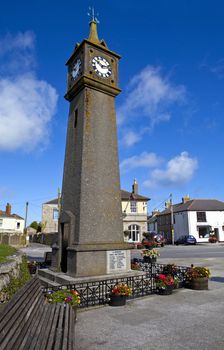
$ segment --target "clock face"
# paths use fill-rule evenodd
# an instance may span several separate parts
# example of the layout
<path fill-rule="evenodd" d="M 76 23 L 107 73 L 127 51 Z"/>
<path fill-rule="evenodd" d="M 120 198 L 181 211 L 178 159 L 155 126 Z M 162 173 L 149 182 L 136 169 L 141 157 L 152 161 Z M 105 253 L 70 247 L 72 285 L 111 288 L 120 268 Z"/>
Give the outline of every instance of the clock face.
<path fill-rule="evenodd" d="M 75 62 L 71 70 L 71 75 L 73 80 L 74 80 L 79 76 L 81 69 L 81 61 L 79 57 Z"/>
<path fill-rule="evenodd" d="M 94 70 L 100 77 L 107 78 L 111 76 L 112 72 L 111 67 L 108 61 L 104 58 L 100 56 L 95 56 L 92 60 L 92 65 Z"/>

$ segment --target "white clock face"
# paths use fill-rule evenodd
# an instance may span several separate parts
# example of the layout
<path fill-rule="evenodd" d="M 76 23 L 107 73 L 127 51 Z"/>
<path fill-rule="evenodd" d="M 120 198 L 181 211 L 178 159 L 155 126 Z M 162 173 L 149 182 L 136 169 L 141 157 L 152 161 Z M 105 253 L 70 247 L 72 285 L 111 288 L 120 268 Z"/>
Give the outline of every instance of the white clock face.
<path fill-rule="evenodd" d="M 92 60 L 92 65 L 94 70 L 100 77 L 107 78 L 111 76 L 112 72 L 111 67 L 108 61 L 104 58 L 100 56 L 95 56 Z"/>
<path fill-rule="evenodd" d="M 71 71 L 71 75 L 74 81 L 78 76 L 79 76 L 81 68 L 81 60 L 78 58 L 74 64 Z"/>

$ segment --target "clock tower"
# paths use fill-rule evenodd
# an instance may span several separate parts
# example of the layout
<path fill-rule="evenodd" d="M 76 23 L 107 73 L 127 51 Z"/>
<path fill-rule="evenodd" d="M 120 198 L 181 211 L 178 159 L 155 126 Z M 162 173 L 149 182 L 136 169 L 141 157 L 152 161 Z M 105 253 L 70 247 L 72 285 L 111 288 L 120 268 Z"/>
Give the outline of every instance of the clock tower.
<path fill-rule="evenodd" d="M 70 103 L 62 189 L 61 208 L 59 223 L 59 243 L 53 250 L 53 267 L 61 267 L 62 271 L 74 277 L 99 276 L 130 272 L 130 245 L 124 242 L 120 187 L 115 105 L 115 98 L 121 91 L 118 85 L 118 63 L 120 56 L 108 48 L 104 40 L 99 40 L 97 32 L 97 21 L 94 16 L 90 24 L 89 38 L 76 45 L 73 53 L 67 62 L 68 71 L 67 80 L 67 91 L 65 97 Z"/>

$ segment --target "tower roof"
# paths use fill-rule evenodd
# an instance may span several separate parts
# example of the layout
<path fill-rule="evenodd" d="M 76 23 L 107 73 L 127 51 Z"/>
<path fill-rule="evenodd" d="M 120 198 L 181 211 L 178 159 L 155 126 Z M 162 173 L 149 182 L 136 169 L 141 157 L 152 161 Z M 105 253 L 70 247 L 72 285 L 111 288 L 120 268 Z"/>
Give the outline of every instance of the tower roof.
<path fill-rule="evenodd" d="M 98 36 L 97 29 L 97 21 L 93 20 L 90 23 L 90 28 L 88 40 L 96 44 L 101 44 L 101 43 Z"/>

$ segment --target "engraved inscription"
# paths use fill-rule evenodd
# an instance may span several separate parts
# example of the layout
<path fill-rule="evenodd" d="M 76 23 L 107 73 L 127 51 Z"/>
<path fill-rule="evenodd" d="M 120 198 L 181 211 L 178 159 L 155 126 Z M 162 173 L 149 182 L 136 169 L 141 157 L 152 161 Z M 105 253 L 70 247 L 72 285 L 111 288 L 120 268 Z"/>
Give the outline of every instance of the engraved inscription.
<path fill-rule="evenodd" d="M 128 253 L 124 250 L 116 250 L 112 251 L 107 251 L 107 273 L 120 272 L 126 271 L 127 266 L 126 261 L 126 253 Z"/>

